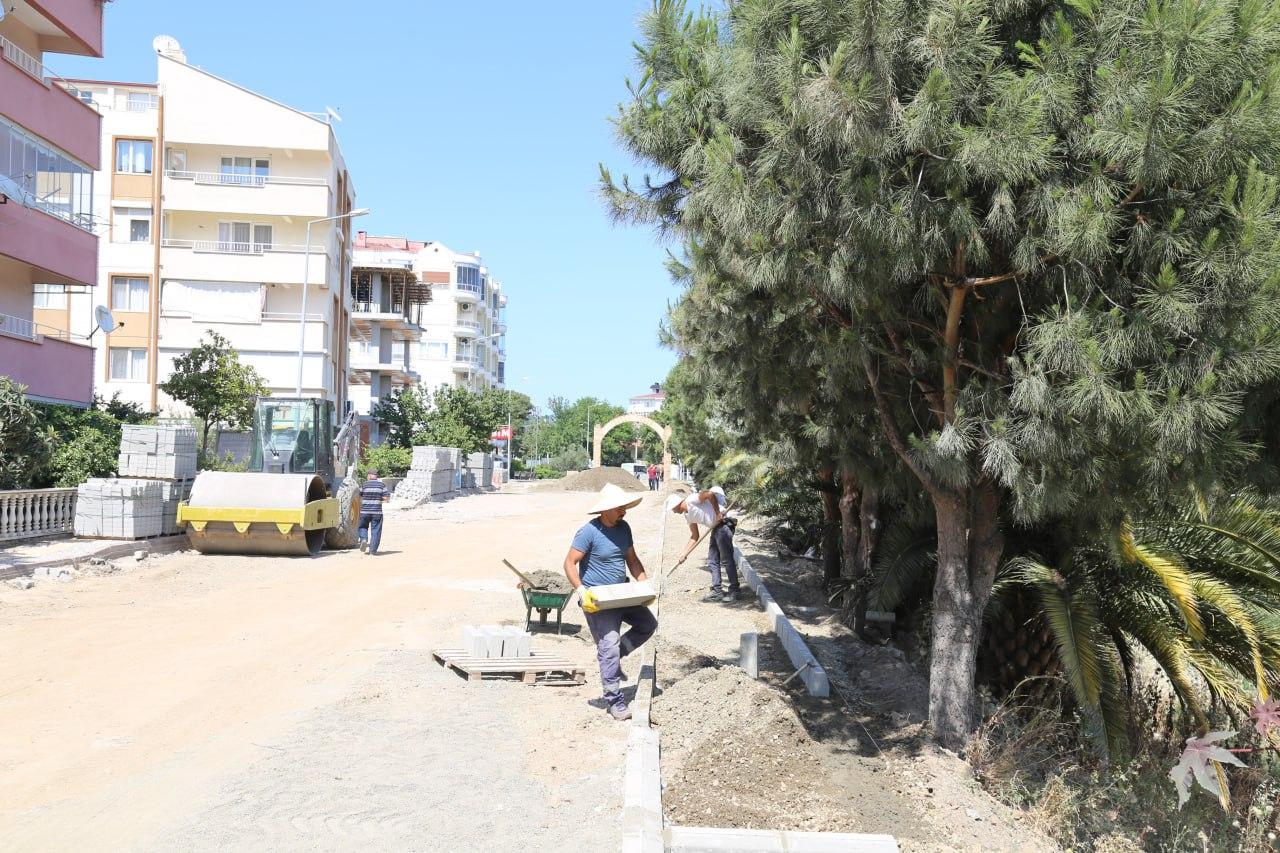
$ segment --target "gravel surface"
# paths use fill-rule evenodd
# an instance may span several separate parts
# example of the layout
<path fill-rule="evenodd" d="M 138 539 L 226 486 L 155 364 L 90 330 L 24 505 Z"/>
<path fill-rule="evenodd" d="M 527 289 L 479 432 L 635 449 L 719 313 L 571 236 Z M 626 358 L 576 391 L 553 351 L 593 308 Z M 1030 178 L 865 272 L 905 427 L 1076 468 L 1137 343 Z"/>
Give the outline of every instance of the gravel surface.
<path fill-rule="evenodd" d="M 557 480 L 540 482 L 537 487 L 537 491 L 584 491 L 593 492 L 598 491 L 605 485 L 611 483 L 619 486 L 625 490 L 636 492 L 645 492 L 649 490 L 647 485 L 618 467 L 601 467 L 568 474 L 564 477 Z"/>

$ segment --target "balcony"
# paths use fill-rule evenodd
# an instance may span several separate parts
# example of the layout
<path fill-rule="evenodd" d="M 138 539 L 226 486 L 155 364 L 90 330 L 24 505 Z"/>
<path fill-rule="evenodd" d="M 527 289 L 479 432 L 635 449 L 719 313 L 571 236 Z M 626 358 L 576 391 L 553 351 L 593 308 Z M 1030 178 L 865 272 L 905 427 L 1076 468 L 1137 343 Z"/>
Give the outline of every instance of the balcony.
<path fill-rule="evenodd" d="M 6 38 L 0 37 L 0 53 L 5 61 L 0 61 L 0 90 L 11 96 L 5 99 L 5 117 L 66 152 L 92 169 L 97 169 L 100 163 L 100 117 L 96 110 L 80 101 L 77 97 L 46 79 L 45 70 L 37 58 L 19 48 Z"/>
<path fill-rule="evenodd" d="M 93 348 L 89 345 L 43 334 L 43 328 L 25 319 L 0 314 L 0 364 L 4 365 L 5 375 L 27 388 L 28 397 L 39 401 L 80 406 L 90 405 L 93 394 Z"/>
<path fill-rule="evenodd" d="M 351 318 L 359 337 L 368 337 L 372 335 L 375 325 L 391 330 L 394 341 L 419 341 L 422 336 L 422 328 L 402 313 L 384 308 L 377 303 L 355 302 L 353 305 Z"/>
<path fill-rule="evenodd" d="M 303 218 L 321 218 L 329 214 L 329 188 L 326 179 L 268 175 L 237 174 L 167 170 L 163 193 L 165 208 L 177 211 L 201 211 L 252 214 L 259 216 L 295 216 Z"/>
<path fill-rule="evenodd" d="M 474 321 L 459 319 L 454 319 L 452 331 L 455 336 L 471 339 L 481 336 L 481 324 Z"/>
<path fill-rule="evenodd" d="M 34 207 L 26 206 L 17 198 L 11 198 L 6 204 L 0 205 L 0 256 L 6 256 L 39 271 L 38 282 L 93 285 L 97 282 L 98 238 L 91 232 L 72 224 L 64 219 Z M 4 178 L 0 175 L 0 189 Z"/>
<path fill-rule="evenodd" d="M 103 53 L 103 0 L 29 0 L 29 5 L 61 34 L 59 35 L 42 34 L 40 47 L 43 51 L 101 57 Z"/>
<path fill-rule="evenodd" d="M 165 278 L 206 281 L 259 282 L 297 284 L 303 281 L 304 265 L 303 260 L 305 245 L 271 243 L 267 244 L 175 239 L 163 239 L 162 244 L 162 271 Z M 329 263 L 324 246 L 312 245 L 308 262 L 307 281 L 316 284 L 325 284 Z"/>
<path fill-rule="evenodd" d="M 459 283 L 453 285 L 454 297 L 457 302 L 464 303 L 476 303 L 480 301 L 481 297 L 481 285 Z"/>

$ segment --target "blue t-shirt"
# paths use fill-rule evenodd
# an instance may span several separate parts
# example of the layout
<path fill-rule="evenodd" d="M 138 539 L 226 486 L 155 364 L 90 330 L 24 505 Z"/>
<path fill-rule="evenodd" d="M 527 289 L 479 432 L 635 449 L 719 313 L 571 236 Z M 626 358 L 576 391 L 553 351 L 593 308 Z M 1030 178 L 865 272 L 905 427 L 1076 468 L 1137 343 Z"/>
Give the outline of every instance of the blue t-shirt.
<path fill-rule="evenodd" d="M 389 493 L 384 483 L 379 478 L 362 484 L 360 488 L 360 510 L 361 514 L 378 515 L 383 514 L 383 500 Z"/>
<path fill-rule="evenodd" d="M 572 543 L 573 549 L 583 552 L 584 556 L 579 564 L 580 579 L 585 586 L 590 587 L 627 582 L 626 552 L 633 546 L 633 537 L 629 524 L 620 520 L 614 527 L 608 527 L 595 517 L 576 533 Z"/>

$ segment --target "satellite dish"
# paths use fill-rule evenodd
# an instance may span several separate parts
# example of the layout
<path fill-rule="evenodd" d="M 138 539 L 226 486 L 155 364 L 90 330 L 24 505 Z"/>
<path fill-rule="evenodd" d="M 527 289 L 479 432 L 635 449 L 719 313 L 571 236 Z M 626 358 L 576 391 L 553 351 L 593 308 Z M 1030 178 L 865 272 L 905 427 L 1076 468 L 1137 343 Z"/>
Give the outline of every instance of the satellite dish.
<path fill-rule="evenodd" d="M 109 334 L 117 328 L 117 324 L 109 309 L 104 305 L 97 305 L 94 310 L 94 317 L 98 328 Z"/>
<path fill-rule="evenodd" d="M 179 42 L 174 37 L 162 34 L 156 36 L 152 42 L 153 49 L 159 53 L 175 52 L 181 50 Z"/>
<path fill-rule="evenodd" d="M 342 119 L 338 112 L 333 107 L 325 106 L 325 114 L 332 120 L 341 123 Z"/>

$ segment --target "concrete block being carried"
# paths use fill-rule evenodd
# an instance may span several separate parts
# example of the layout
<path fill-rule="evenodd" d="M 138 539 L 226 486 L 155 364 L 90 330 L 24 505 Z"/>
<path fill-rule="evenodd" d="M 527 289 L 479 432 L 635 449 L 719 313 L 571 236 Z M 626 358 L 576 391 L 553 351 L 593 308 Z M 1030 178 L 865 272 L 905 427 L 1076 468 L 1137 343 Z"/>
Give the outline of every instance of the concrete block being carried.
<path fill-rule="evenodd" d="M 656 594 L 651 583 L 647 581 L 625 583 L 596 586 L 590 588 L 600 609 L 614 609 L 637 605 L 647 605 L 656 600 Z"/>

